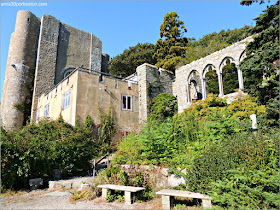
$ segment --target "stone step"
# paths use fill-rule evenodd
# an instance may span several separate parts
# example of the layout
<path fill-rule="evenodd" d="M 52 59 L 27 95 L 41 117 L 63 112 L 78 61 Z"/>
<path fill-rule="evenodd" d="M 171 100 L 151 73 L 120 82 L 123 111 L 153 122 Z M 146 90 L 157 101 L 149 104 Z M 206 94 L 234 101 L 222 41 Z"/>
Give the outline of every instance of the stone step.
<path fill-rule="evenodd" d="M 71 179 L 65 180 L 49 181 L 49 189 L 57 189 L 61 188 L 70 189 L 80 189 L 86 186 L 88 186 L 92 185 L 93 181 L 93 177 L 89 176 L 91 177 L 82 177 Z M 89 185 L 86 185 L 87 184 Z"/>

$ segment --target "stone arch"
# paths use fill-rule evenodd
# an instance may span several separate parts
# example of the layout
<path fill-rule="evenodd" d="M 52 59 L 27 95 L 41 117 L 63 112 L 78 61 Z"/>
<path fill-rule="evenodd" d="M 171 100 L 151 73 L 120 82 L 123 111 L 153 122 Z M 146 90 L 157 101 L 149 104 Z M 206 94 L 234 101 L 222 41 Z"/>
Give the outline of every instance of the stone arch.
<path fill-rule="evenodd" d="M 65 78 L 73 72 L 76 68 L 71 66 L 70 66 L 68 67 L 67 67 L 63 69 L 62 69 L 61 73 L 63 76 L 63 80 Z"/>
<path fill-rule="evenodd" d="M 202 82 L 203 94 L 203 99 L 206 98 L 209 93 L 218 94 L 219 94 L 219 83 L 218 74 L 217 70 L 213 64 L 207 64 L 204 69 L 203 72 Z M 211 68 L 211 72 L 210 70 Z"/>
<path fill-rule="evenodd" d="M 201 78 L 199 72 L 196 70 L 192 70 L 189 74 L 187 80 L 187 90 L 188 102 L 190 103 L 197 100 L 201 100 L 203 98 L 202 93 L 202 89 Z"/>
<path fill-rule="evenodd" d="M 205 74 L 209 71 L 209 67 L 213 67 L 211 68 L 216 69 L 215 65 L 214 65 L 210 63 L 208 64 L 204 67 L 204 68 L 202 72 L 202 78 L 205 78 Z"/>
<path fill-rule="evenodd" d="M 222 73 L 222 67 L 225 66 L 225 63 L 228 58 L 231 62 L 232 62 L 236 64 L 236 62 L 233 57 L 229 56 L 225 56 L 220 63 L 218 71 Z"/>
<path fill-rule="evenodd" d="M 246 57 L 246 51 L 244 51 L 246 50 L 242 51 L 239 57 L 238 64 L 240 64 L 242 60 L 243 61 Z"/>
<path fill-rule="evenodd" d="M 220 64 L 220 76 L 222 81 L 221 82 L 223 86 L 223 94 L 229 94 L 235 92 L 239 85 L 238 72 L 238 68 L 237 70 L 238 65 L 237 61 L 232 58 L 233 57 L 226 56 Z"/>

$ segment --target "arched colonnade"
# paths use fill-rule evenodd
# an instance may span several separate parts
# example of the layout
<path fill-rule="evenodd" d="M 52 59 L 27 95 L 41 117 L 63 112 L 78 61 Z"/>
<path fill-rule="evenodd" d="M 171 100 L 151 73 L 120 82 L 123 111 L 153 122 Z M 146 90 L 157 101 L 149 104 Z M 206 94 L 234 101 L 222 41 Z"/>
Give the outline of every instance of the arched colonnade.
<path fill-rule="evenodd" d="M 209 72 L 209 69 L 215 70 L 217 75 L 219 90 L 219 96 L 224 96 L 224 91 L 222 70 L 225 65 L 227 60 L 230 60 L 231 63 L 234 63 L 237 69 L 237 73 L 239 92 L 244 90 L 242 69 L 241 71 L 240 66 L 240 62 L 246 57 L 245 49 L 248 42 L 252 41 L 253 37 L 252 36 L 245 39 L 230 46 L 219 51 L 213 53 L 205 57 L 188 64 L 177 69 L 175 73 L 176 77 L 175 81 L 173 85 L 173 93 L 177 96 L 178 100 L 178 109 L 179 113 L 183 111 L 193 100 L 205 99 L 207 97 L 206 84 L 206 79 L 205 75 Z"/>

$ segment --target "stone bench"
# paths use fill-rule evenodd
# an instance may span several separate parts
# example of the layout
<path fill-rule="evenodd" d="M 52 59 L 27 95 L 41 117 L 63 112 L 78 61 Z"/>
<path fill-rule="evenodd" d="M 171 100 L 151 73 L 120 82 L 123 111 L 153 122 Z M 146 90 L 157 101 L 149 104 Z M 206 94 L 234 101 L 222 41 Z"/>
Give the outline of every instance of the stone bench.
<path fill-rule="evenodd" d="M 170 209 L 172 205 L 173 207 L 174 197 L 183 197 L 200 199 L 202 200 L 202 204 L 203 208 L 211 208 L 212 206 L 211 199 L 209 196 L 198 193 L 196 193 L 188 191 L 183 191 L 175 190 L 165 189 L 155 193 L 158 195 L 162 195 L 162 208 L 165 209 Z"/>
<path fill-rule="evenodd" d="M 136 193 L 145 189 L 146 188 L 140 187 L 127 186 L 117 185 L 107 184 L 105 185 L 99 185 L 96 187 L 101 188 L 102 188 L 102 198 L 106 199 L 107 195 L 107 193 L 108 189 L 113 190 L 124 191 L 125 197 L 125 203 L 127 204 L 131 204 L 135 201 Z"/>

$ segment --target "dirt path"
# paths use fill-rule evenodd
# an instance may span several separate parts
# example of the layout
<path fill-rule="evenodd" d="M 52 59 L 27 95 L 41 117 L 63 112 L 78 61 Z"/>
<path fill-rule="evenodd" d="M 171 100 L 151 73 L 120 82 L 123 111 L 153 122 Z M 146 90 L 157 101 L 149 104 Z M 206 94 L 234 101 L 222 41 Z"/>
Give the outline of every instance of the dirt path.
<path fill-rule="evenodd" d="M 29 192 L 21 195 L 9 196 L 4 196 L 0 198 L 0 209 L 159 209 L 161 205 L 160 204 L 160 200 L 153 200 L 153 202 L 147 203 L 135 203 L 131 205 L 127 205 L 123 203 L 114 202 L 110 203 L 106 201 L 101 198 L 97 198 L 93 200 L 89 201 L 82 201 L 73 203 L 69 202 L 69 198 L 71 194 L 67 191 L 55 191 L 39 190 Z"/>

